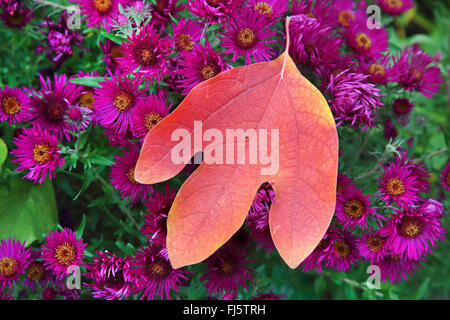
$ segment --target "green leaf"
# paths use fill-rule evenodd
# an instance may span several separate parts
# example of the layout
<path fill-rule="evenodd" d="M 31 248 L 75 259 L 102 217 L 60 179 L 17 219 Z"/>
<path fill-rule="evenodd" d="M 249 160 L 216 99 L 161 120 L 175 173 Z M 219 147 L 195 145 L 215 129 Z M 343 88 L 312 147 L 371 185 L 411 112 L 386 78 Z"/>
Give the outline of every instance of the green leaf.
<path fill-rule="evenodd" d="M 429 286 L 430 280 L 430 278 L 427 278 L 421 285 L 415 293 L 413 299 L 418 300 L 422 299 L 427 291 Z"/>
<path fill-rule="evenodd" d="M 103 32 L 102 30 L 101 35 L 110 40 L 116 43 L 121 45 L 123 42 L 127 40 L 126 38 L 116 35 L 111 34 L 104 31 Z"/>
<path fill-rule="evenodd" d="M 6 159 L 8 152 L 7 147 L 3 140 L 1 138 L 0 140 L 0 170 L 2 165 Z"/>
<path fill-rule="evenodd" d="M 83 235 L 85 229 L 86 223 L 86 216 L 84 213 L 82 220 L 80 224 L 76 230 L 77 239 L 81 239 Z"/>
<path fill-rule="evenodd" d="M 34 184 L 30 181 L 19 179 L 12 179 L 8 184 L 0 185 L 0 239 L 16 238 L 21 241 L 25 241 L 30 244 L 36 240 L 41 238 L 43 234 L 47 233 L 55 227 L 58 221 L 57 214 L 57 207 L 52 183 L 47 179 L 42 185 Z"/>
<path fill-rule="evenodd" d="M 92 87 L 101 88 L 101 86 L 99 83 L 104 81 L 107 80 L 103 77 L 82 77 L 78 78 L 75 78 L 70 80 L 70 82 L 75 84 Z"/>

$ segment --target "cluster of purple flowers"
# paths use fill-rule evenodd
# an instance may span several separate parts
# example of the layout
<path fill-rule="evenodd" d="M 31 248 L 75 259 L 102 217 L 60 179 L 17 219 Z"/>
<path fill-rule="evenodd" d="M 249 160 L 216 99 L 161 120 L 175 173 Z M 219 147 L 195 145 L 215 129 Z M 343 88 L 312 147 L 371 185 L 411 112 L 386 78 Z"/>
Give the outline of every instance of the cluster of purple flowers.
<path fill-rule="evenodd" d="M 17 127 L 12 154 L 18 170 L 35 183 L 42 183 L 65 166 L 68 144 L 90 127 L 100 127 L 111 145 L 121 150 L 111 167 L 110 183 L 130 205 L 144 204 L 147 210 L 140 233 L 149 240 L 131 257 L 98 250 L 89 263 L 83 260 L 86 245 L 69 229 L 57 230 L 48 235 L 44 245 L 35 253 L 16 240 L 2 241 L 0 247 L 0 299 L 12 298 L 7 290 L 25 273 L 25 284 L 34 290 L 36 283 L 45 288 L 44 298 L 53 299 L 57 294 L 73 299 L 78 293 L 66 292 L 61 283 L 71 265 L 83 265 L 86 269 L 87 287 L 95 298 L 122 299 L 138 294 L 141 299 L 168 298 L 188 281 L 189 271 L 172 268 L 166 250 L 166 220 L 177 191 L 166 187 L 164 193 L 135 181 L 134 172 L 140 149 L 147 133 L 168 115 L 172 108 L 170 93 L 185 96 L 198 84 L 236 66 L 268 61 L 280 54 L 284 44 L 277 40 L 283 33 L 283 16 L 292 13 L 290 29 L 290 55 L 306 74 L 317 80 L 329 103 L 337 124 L 365 130 L 377 125 L 377 112 L 383 107 L 382 90 L 389 84 L 397 84 L 400 89 L 419 92 L 429 98 L 438 91 L 442 78 L 431 57 L 416 45 L 405 48 L 395 57 L 388 50 L 388 32 L 382 27 L 368 28 L 365 1 L 341 0 L 293 1 L 290 9 L 288 0 L 189 0 L 188 4 L 177 4 L 177 0 L 155 0 L 149 3 L 138 0 L 70 0 L 80 6 L 87 27 L 102 28 L 113 35 L 122 26 L 130 24 L 131 30 L 120 43 L 107 39 L 99 43 L 107 73 L 81 71 L 74 75 L 56 74 L 51 78 L 39 75 L 40 89 L 7 87 L 0 89 L 0 122 Z M 369 195 L 344 174 L 338 176 L 336 213 L 334 221 L 317 247 L 299 267 L 302 271 L 330 269 L 345 272 L 359 261 L 368 261 L 381 267 L 383 280 L 400 281 L 413 272 L 443 237 L 442 206 L 437 200 L 421 198 L 429 189 L 428 172 L 424 164 L 407 157 L 403 150 L 393 161 L 385 165 L 378 181 L 378 193 Z M 254 261 L 249 254 L 251 240 L 269 255 L 274 249 L 268 219 L 271 204 L 277 199 L 269 183 L 260 188 L 250 209 L 243 229 L 205 262 L 206 270 L 201 277 L 208 294 L 223 299 L 235 299 L 239 288 L 249 289 L 254 283 L 255 270 L 250 267 Z M 56 23 L 49 19 L 39 24 L 46 39 L 36 50 L 58 65 L 73 55 L 73 47 L 82 47 L 83 38 L 80 33 L 67 27 L 67 17 L 64 13 Z M 0 0 L 2 19 L 7 26 L 18 28 L 30 23 L 30 11 L 21 0 Z M 406 125 L 414 104 L 402 95 L 393 104 L 395 119 Z M 382 9 L 392 15 L 399 15 L 414 6 L 412 0 L 391 1 L 377 0 Z M 119 4 L 128 13 L 152 17 L 149 23 L 138 23 L 119 10 Z M 102 77 L 97 87 L 75 84 L 74 79 Z M 446 164 L 441 179 L 444 190 L 450 190 L 450 163 Z M 271 291 L 259 291 L 253 299 L 281 299 Z M 393 122 L 385 122 L 386 137 L 394 136 Z M 179 13 L 187 9 L 194 18 L 185 20 Z"/>

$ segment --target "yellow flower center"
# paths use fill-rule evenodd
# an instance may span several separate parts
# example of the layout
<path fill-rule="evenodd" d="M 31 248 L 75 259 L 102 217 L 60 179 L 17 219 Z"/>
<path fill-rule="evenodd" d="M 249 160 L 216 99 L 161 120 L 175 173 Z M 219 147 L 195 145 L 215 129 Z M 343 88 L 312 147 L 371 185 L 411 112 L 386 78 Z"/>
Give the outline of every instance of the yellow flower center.
<path fill-rule="evenodd" d="M 4 112 L 9 115 L 13 115 L 19 113 L 22 108 L 19 102 L 16 97 L 12 96 L 6 96 L 8 97 L 4 97 L 1 101 L 1 106 Z"/>
<path fill-rule="evenodd" d="M 28 278 L 33 280 L 38 281 L 42 278 L 44 274 L 44 270 L 42 267 L 41 263 L 37 262 L 32 262 L 28 268 L 26 274 Z"/>
<path fill-rule="evenodd" d="M 128 180 L 132 183 L 134 184 L 138 184 L 139 183 L 135 180 L 134 176 L 135 172 L 135 167 L 131 167 L 127 173 Z"/>
<path fill-rule="evenodd" d="M 65 242 L 64 243 L 58 246 L 55 250 L 55 254 L 54 256 L 57 261 L 62 265 L 68 266 L 72 264 L 75 261 L 77 252 L 75 246 L 69 243 Z"/>
<path fill-rule="evenodd" d="M 335 243 L 335 247 L 336 251 L 339 256 L 339 257 L 344 258 L 348 256 L 350 252 L 350 248 L 348 244 L 344 241 L 336 241 Z"/>
<path fill-rule="evenodd" d="M 211 64 L 206 64 L 208 65 L 203 66 L 200 71 L 201 77 L 205 80 L 209 79 L 215 76 L 218 72 L 218 68 Z"/>
<path fill-rule="evenodd" d="M 403 182 L 399 179 L 396 177 L 395 177 L 387 180 L 386 187 L 387 193 L 392 196 L 398 196 L 402 195 L 405 191 L 405 187 Z"/>
<path fill-rule="evenodd" d="M 0 275 L 3 277 L 8 278 L 13 276 L 16 275 L 19 265 L 17 260 L 11 257 L 5 257 L 0 260 Z"/>
<path fill-rule="evenodd" d="M 157 124 L 164 118 L 158 113 L 154 112 L 153 112 L 146 115 L 145 118 L 144 125 L 145 123 L 145 128 L 149 131 Z"/>
<path fill-rule="evenodd" d="M 418 236 L 422 233 L 423 229 L 422 223 L 416 218 L 414 217 L 404 217 L 399 227 L 399 231 L 402 236 L 406 238 L 414 238 Z"/>
<path fill-rule="evenodd" d="M 233 265 L 230 261 L 224 261 L 222 265 L 221 264 L 221 269 L 223 273 L 227 274 L 231 274 L 233 271 L 234 270 Z"/>
<path fill-rule="evenodd" d="M 112 9 L 113 5 L 111 0 L 93 0 L 93 5 L 98 12 L 102 14 L 106 14 L 107 13 Z"/>
<path fill-rule="evenodd" d="M 265 15 L 268 17 L 270 17 L 273 13 L 273 9 L 271 5 L 266 2 L 257 2 L 254 6 L 254 11 L 259 11 L 260 14 Z"/>
<path fill-rule="evenodd" d="M 352 219 L 358 218 L 362 216 L 364 213 L 365 206 L 364 205 L 360 200 L 356 199 L 352 199 L 352 200 L 347 202 L 345 205 L 344 210 L 348 217 Z"/>
<path fill-rule="evenodd" d="M 256 35 L 253 30 L 250 29 L 245 27 L 245 28 L 240 29 L 236 35 L 235 39 L 238 45 L 242 48 L 247 49 L 253 47 L 256 41 Z"/>
<path fill-rule="evenodd" d="M 372 45 L 372 42 L 370 38 L 367 34 L 360 32 L 355 36 L 355 40 L 357 44 L 358 47 L 363 48 L 366 50 L 370 49 Z"/>
<path fill-rule="evenodd" d="M 383 78 L 385 77 L 385 69 L 382 65 L 375 63 L 374 63 L 369 66 L 368 71 L 371 75 L 375 76 L 379 76 Z"/>
<path fill-rule="evenodd" d="M 133 96 L 127 92 L 123 91 L 121 91 L 114 99 L 113 103 L 116 108 L 120 111 L 125 111 L 129 110 L 132 106 L 133 102 Z"/>
<path fill-rule="evenodd" d="M 402 0 L 388 0 L 388 2 L 387 3 L 390 8 L 394 8 L 401 9 L 403 7 L 403 3 Z"/>
<path fill-rule="evenodd" d="M 180 34 L 177 39 L 179 47 L 183 50 L 190 51 L 193 49 L 193 43 L 190 35 L 186 34 Z"/>
<path fill-rule="evenodd" d="M 52 157 L 50 153 L 51 149 L 51 147 L 47 144 L 41 143 L 43 144 L 36 144 L 33 149 L 33 158 L 37 163 L 41 165 L 46 163 L 50 161 Z"/>
<path fill-rule="evenodd" d="M 349 25 L 355 18 L 354 14 L 350 11 L 346 10 L 343 10 L 338 13 L 338 21 L 340 25 L 344 27 L 348 27 Z"/>
<path fill-rule="evenodd" d="M 377 252 L 378 251 L 382 248 L 383 244 L 383 240 L 378 236 L 369 236 L 367 240 L 367 245 L 369 249 L 373 252 Z"/>
<path fill-rule="evenodd" d="M 90 109 L 94 109 L 93 104 L 95 102 L 95 98 L 93 96 L 93 92 L 91 91 L 86 91 L 85 93 L 81 94 L 78 100 L 79 104 L 84 107 L 86 107 Z"/>

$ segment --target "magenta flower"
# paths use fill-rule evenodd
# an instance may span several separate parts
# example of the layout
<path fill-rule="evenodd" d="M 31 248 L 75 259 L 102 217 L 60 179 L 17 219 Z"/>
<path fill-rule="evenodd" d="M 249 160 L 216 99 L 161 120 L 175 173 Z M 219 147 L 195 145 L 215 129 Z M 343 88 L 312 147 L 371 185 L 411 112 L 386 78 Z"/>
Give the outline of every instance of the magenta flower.
<path fill-rule="evenodd" d="M 255 271 L 249 268 L 247 264 L 254 262 L 253 260 L 248 260 L 247 249 L 237 249 L 233 246 L 228 246 L 226 245 L 205 261 L 207 263 L 208 269 L 200 278 L 201 282 L 206 280 L 205 286 L 208 294 L 217 293 L 217 294 L 228 293 L 236 293 L 238 288 L 242 287 L 248 290 L 247 283 L 254 280 L 253 276 Z"/>
<path fill-rule="evenodd" d="M 339 230 L 337 238 L 331 239 L 332 243 L 331 251 L 325 262 L 326 266 L 331 268 L 332 270 L 341 271 L 346 271 L 350 269 L 359 259 L 359 254 L 358 250 L 356 246 L 356 238 L 349 232 L 343 230 Z"/>
<path fill-rule="evenodd" d="M 358 55 L 374 59 L 379 58 L 383 52 L 385 52 L 388 48 L 388 35 L 387 31 L 382 28 L 377 28 L 369 29 L 366 24 L 366 19 L 362 19 L 364 20 L 353 22 L 346 30 L 345 36 L 348 44 L 351 49 Z"/>
<path fill-rule="evenodd" d="M 288 1 L 284 0 L 251 0 L 246 4 L 260 15 L 265 17 L 269 21 L 276 20 L 284 15 L 288 9 Z"/>
<path fill-rule="evenodd" d="M 61 230 L 56 230 L 47 235 L 45 239 L 45 243 L 42 247 L 42 260 L 47 270 L 51 271 L 55 275 L 58 280 L 62 279 L 69 274 L 67 269 L 72 266 L 79 266 L 82 261 L 86 245 L 82 240 L 77 239 L 76 233 L 68 228 L 65 228 Z"/>
<path fill-rule="evenodd" d="M 91 118 L 92 110 L 86 107 L 81 106 L 77 105 L 72 105 L 71 107 L 70 105 L 64 116 L 64 120 L 75 128 L 76 128 L 81 131 L 87 129 L 91 121 Z"/>
<path fill-rule="evenodd" d="M 292 0 L 292 15 L 296 15 L 303 14 L 316 19 L 321 20 L 319 21 L 326 24 L 330 24 L 330 20 L 332 13 L 333 8 L 329 6 L 330 2 L 327 0 L 318 0 L 314 2 L 307 0 Z"/>
<path fill-rule="evenodd" d="M 141 77 L 136 77 L 133 79 L 111 75 L 112 79 L 101 82 L 101 88 L 95 88 L 94 101 L 93 105 L 100 117 L 100 124 L 104 127 L 114 129 L 115 132 L 119 134 L 124 134 L 130 127 L 132 120 L 132 110 L 135 106 L 143 97 L 143 92 L 139 90 L 139 86 L 142 81 Z"/>
<path fill-rule="evenodd" d="M 346 188 L 347 187 L 353 183 L 353 180 L 348 177 L 347 175 L 343 174 L 338 174 L 337 179 L 337 188 L 336 192 L 338 193 L 342 193 Z"/>
<path fill-rule="evenodd" d="M 108 39 L 105 39 L 105 41 L 99 43 L 100 47 L 105 55 L 101 58 L 105 63 L 107 67 L 108 68 L 113 71 L 117 71 L 119 73 L 124 73 L 124 71 L 120 69 L 119 65 L 118 64 L 118 58 L 120 58 L 124 56 L 124 54 L 121 50 L 121 45 L 114 42 Z"/>
<path fill-rule="evenodd" d="M 409 99 L 405 98 L 398 98 L 394 101 L 393 105 L 393 109 L 396 114 L 402 115 L 410 113 L 415 106 Z"/>
<path fill-rule="evenodd" d="M 296 63 L 303 65 L 307 65 L 313 68 L 316 68 L 325 64 L 332 64 L 340 54 L 339 50 L 343 44 L 343 40 L 334 33 L 332 27 L 323 24 L 316 19 L 303 15 L 296 15 L 291 18 L 290 28 L 290 32 L 292 44 L 290 48 L 290 54 Z"/>
<path fill-rule="evenodd" d="M 371 262 L 376 262 L 384 258 L 389 254 L 389 250 L 386 242 L 389 236 L 390 231 L 386 228 L 382 227 L 375 231 L 371 230 L 371 232 L 365 233 L 359 238 L 357 240 L 356 246 L 359 252 L 360 256 Z"/>
<path fill-rule="evenodd" d="M 444 235 L 445 231 L 439 218 L 432 214 L 428 211 L 415 209 L 411 207 L 405 208 L 402 210 L 396 210 L 396 215 L 393 216 L 386 226 L 390 232 L 390 236 L 387 243 L 393 254 L 401 254 L 407 259 L 416 261 L 427 254 L 431 252 L 430 246 L 435 247 L 437 241 L 445 239 Z"/>
<path fill-rule="evenodd" d="M 352 128 L 358 128 L 361 124 L 363 132 L 368 127 L 374 126 L 374 120 L 376 117 L 378 110 L 383 104 L 380 99 L 380 90 L 374 86 L 374 84 L 368 82 L 368 76 L 361 74 L 352 72 L 348 69 L 336 75 L 331 73 L 324 85 L 326 91 L 330 97 L 329 104 L 338 126 L 345 122 Z"/>
<path fill-rule="evenodd" d="M 417 212 L 423 212 L 423 214 L 431 217 L 432 216 L 436 217 L 437 219 L 441 219 L 443 216 L 444 211 L 443 213 L 444 208 L 443 204 L 438 201 L 434 199 L 425 199 L 422 203 L 417 210 L 419 211 Z"/>
<path fill-rule="evenodd" d="M 48 281 L 50 281 L 52 277 L 48 271 L 46 271 L 44 265 L 42 261 L 40 261 L 41 255 L 41 250 L 31 250 L 31 257 L 30 261 L 31 261 L 26 270 L 26 277 L 23 285 L 29 287 L 34 293 L 36 290 L 36 285 L 38 282 L 41 287 L 46 285 Z"/>
<path fill-rule="evenodd" d="M 263 291 L 258 292 L 252 299 L 253 300 L 280 300 L 286 298 L 287 296 L 282 295 L 278 295 L 273 292 L 273 289 L 269 289 L 271 290 L 267 292 L 261 292 Z"/>
<path fill-rule="evenodd" d="M 330 19 L 332 26 L 338 26 L 342 28 L 346 28 L 350 26 L 355 20 L 355 12 L 354 7 L 355 5 L 353 0 L 336 0 L 331 3 L 332 11 L 330 15 Z"/>
<path fill-rule="evenodd" d="M 399 83 L 405 90 L 412 91 L 420 91 L 425 97 L 429 98 L 439 91 L 442 80 L 440 69 L 437 66 L 433 65 L 433 58 L 419 48 L 414 46 L 410 48 L 406 47 L 402 53 L 394 59 L 394 65 L 393 69 L 399 74 Z"/>
<path fill-rule="evenodd" d="M 180 52 L 188 51 L 192 51 L 193 47 L 201 39 L 203 29 L 201 24 L 199 22 L 183 18 L 175 23 L 172 23 L 173 29 L 173 39 L 176 46 Z"/>
<path fill-rule="evenodd" d="M 119 11 L 118 4 L 123 4 L 127 1 L 123 0 L 69 0 L 77 4 L 81 7 L 81 14 L 86 15 L 86 17 L 82 20 L 87 22 L 87 27 L 103 27 L 107 31 L 111 31 L 113 24 L 113 20 L 117 18 Z"/>
<path fill-rule="evenodd" d="M 110 145 L 117 147 L 130 147 L 133 136 L 131 132 L 131 130 L 127 130 L 124 134 L 120 134 L 116 133 L 116 131 L 110 128 L 107 128 L 107 129 L 103 131 L 103 134 L 107 136 Z"/>
<path fill-rule="evenodd" d="M 122 197 L 126 200 L 130 200 L 133 202 L 146 200 L 153 191 L 152 185 L 141 184 L 136 181 L 134 177 L 135 167 L 139 156 L 140 148 L 136 145 L 132 145 L 129 149 L 124 152 L 123 156 L 115 156 L 114 161 L 115 161 L 111 168 L 111 183 L 113 187 L 120 191 Z"/>
<path fill-rule="evenodd" d="M 227 17 L 236 11 L 242 5 L 242 1 L 238 0 L 189 0 L 188 6 L 188 10 L 192 13 L 192 15 L 206 19 L 212 22 L 218 19 L 220 23 Z"/>
<path fill-rule="evenodd" d="M 15 239 L 9 239 L 5 240 L 1 240 L 0 245 L 0 288 L 6 288 L 7 285 L 10 289 L 13 284 L 17 282 L 22 274 L 24 274 L 31 261 L 31 252 L 29 248 L 25 248 L 25 242 L 23 243 Z"/>
<path fill-rule="evenodd" d="M 150 196 L 145 204 L 148 209 L 148 213 L 144 216 L 145 222 L 141 229 L 141 233 L 151 242 L 155 244 L 166 246 L 167 228 L 167 218 L 168 214 L 176 195 L 176 190 L 168 188 L 167 184 L 164 192 L 155 191 L 152 198 Z"/>
<path fill-rule="evenodd" d="M 445 190 L 450 191 L 450 162 L 447 162 L 444 169 L 442 170 L 441 175 L 441 184 Z"/>
<path fill-rule="evenodd" d="M 385 54 L 376 59 L 370 59 L 363 57 L 359 56 L 359 62 L 360 70 L 365 74 L 369 75 L 369 81 L 375 84 L 385 84 L 388 82 L 394 82 L 398 81 L 398 74 L 391 64 L 392 59 L 389 54 Z"/>
<path fill-rule="evenodd" d="M 87 283 L 86 285 L 93 294 L 94 299 L 95 298 L 110 300 L 121 300 L 129 296 L 131 293 L 134 282 L 132 275 L 130 260 L 119 257 L 118 254 L 113 254 L 107 251 L 97 251 L 97 255 L 93 257 L 94 261 L 86 264 L 87 272 L 82 275 L 92 280 L 92 283 Z"/>
<path fill-rule="evenodd" d="M 415 274 L 415 270 L 419 269 L 420 265 L 418 261 L 412 261 L 404 259 L 401 255 L 396 255 L 390 254 L 385 257 L 377 262 L 377 264 L 380 268 L 381 281 L 385 282 L 389 279 L 391 283 L 401 282 L 403 280 L 407 281 L 407 275 L 411 274 Z"/>
<path fill-rule="evenodd" d="M 156 30 L 153 24 L 147 24 L 146 26 L 141 28 L 138 33 L 134 32 L 131 36 L 128 37 L 128 41 L 122 44 L 120 50 L 124 56 L 116 58 L 120 69 L 125 73 L 131 73 L 138 69 L 137 73 L 144 76 L 149 79 L 154 78 L 161 82 L 162 76 L 169 71 L 168 58 L 167 56 L 172 52 L 173 48 L 172 40 L 168 37 L 161 37 L 161 33 Z"/>
<path fill-rule="evenodd" d="M 322 273 L 323 266 L 330 258 L 333 253 L 334 244 L 334 240 L 339 237 L 338 230 L 331 226 L 330 226 L 324 236 L 316 247 L 311 253 L 299 266 L 303 272 L 314 270 L 318 273 Z"/>
<path fill-rule="evenodd" d="M 36 126 L 28 129 L 23 127 L 23 129 L 18 137 L 13 140 L 17 148 L 11 151 L 11 155 L 16 158 L 11 162 L 20 164 L 14 171 L 21 171 L 28 170 L 28 173 L 23 177 L 40 184 L 45 180 L 48 174 L 50 181 L 54 177 L 56 168 L 60 168 L 65 164 L 65 160 L 60 155 L 57 138 L 38 126 Z"/>
<path fill-rule="evenodd" d="M 274 202 L 275 194 L 273 190 L 269 184 L 264 184 L 258 191 L 252 204 L 247 217 L 247 225 L 250 231 L 252 237 L 255 239 L 257 246 L 265 250 L 266 252 L 271 253 L 275 247 L 271 235 L 269 225 L 269 213 L 271 204 Z"/>
<path fill-rule="evenodd" d="M 156 4 L 151 3 L 151 7 L 152 23 L 156 26 L 163 32 L 165 28 L 165 23 L 170 20 L 170 17 L 176 17 L 180 11 L 184 10 L 186 4 L 181 4 L 177 6 L 178 0 L 155 0 Z"/>
<path fill-rule="evenodd" d="M 380 198 L 385 201 L 388 205 L 392 202 L 394 202 L 398 205 L 408 205 L 414 203 L 418 198 L 418 190 L 416 186 L 416 177 L 411 174 L 411 170 L 397 163 L 391 163 L 388 165 L 383 167 L 384 171 L 383 175 L 378 180 L 378 187 Z"/>
<path fill-rule="evenodd" d="M 363 231 L 367 226 L 367 219 L 370 218 L 375 219 L 374 216 L 378 216 L 373 208 L 370 207 L 370 199 L 368 196 L 364 196 L 361 190 L 350 184 L 342 193 L 337 193 L 337 198 L 335 215 L 338 221 L 342 224 L 344 228 L 352 230 L 357 227 L 360 227 Z"/>
<path fill-rule="evenodd" d="M 400 166 L 402 166 L 410 170 L 411 170 L 411 176 L 414 176 L 416 179 L 414 186 L 421 192 L 428 192 L 430 187 L 430 183 L 428 180 L 430 176 L 430 173 L 424 163 L 413 158 L 412 157 L 408 158 L 408 152 L 406 149 L 401 152 L 401 157 L 396 156 L 395 159 L 396 163 Z"/>
<path fill-rule="evenodd" d="M 5 25 L 11 28 L 20 29 L 27 25 L 31 21 L 32 15 L 31 11 L 27 7 L 26 5 L 18 1 L 14 1 L 14 3 L 5 7 L 0 17 Z"/>
<path fill-rule="evenodd" d="M 6 122 L 10 125 L 23 121 L 28 121 L 30 117 L 30 99 L 26 93 L 19 89 L 5 85 L 5 89 L 0 89 L 0 122 Z"/>
<path fill-rule="evenodd" d="M 155 95 L 151 94 L 142 100 L 138 102 L 132 112 L 132 117 L 131 130 L 134 137 L 138 138 L 145 137 L 148 132 L 157 124 L 164 118 L 168 115 L 168 112 L 171 107 L 171 105 L 166 106 L 166 98 L 164 92 L 159 92 L 163 94 L 157 94 Z"/>
<path fill-rule="evenodd" d="M 179 68 L 179 73 L 183 78 L 178 82 L 183 95 L 187 95 L 191 89 L 200 83 L 209 79 L 215 76 L 221 72 L 229 68 L 229 66 L 223 62 L 223 54 L 215 52 L 207 40 L 204 46 L 198 44 L 194 46 L 192 51 L 183 53 Z"/>
<path fill-rule="evenodd" d="M 141 247 L 132 261 L 132 272 L 135 277 L 136 276 L 134 294 L 142 292 L 141 300 L 145 299 L 152 300 L 154 297 L 159 295 L 161 299 L 170 299 L 170 294 L 171 290 L 178 292 L 182 281 L 187 279 L 186 272 L 181 269 L 173 269 L 167 257 L 161 252 L 161 248 L 157 246 L 152 245 L 148 247 Z"/>
<path fill-rule="evenodd" d="M 274 52 L 268 45 L 277 41 L 268 39 L 275 35 L 276 31 L 270 29 L 272 24 L 268 23 L 266 19 L 253 10 L 245 9 L 237 12 L 228 18 L 227 22 L 224 26 L 225 31 L 221 33 L 221 45 L 226 49 L 223 54 L 232 54 L 232 61 L 236 61 L 240 55 L 245 58 L 245 64 L 252 64 L 252 57 L 255 62 L 269 61 L 274 56 Z"/>
<path fill-rule="evenodd" d="M 414 7 L 414 1 L 412 0 L 375 0 L 376 3 L 380 6 L 382 10 L 392 15 L 397 16 L 410 9 Z"/>
<path fill-rule="evenodd" d="M 396 138 L 398 134 L 398 132 L 392 120 L 388 119 L 387 119 L 384 124 L 383 133 L 387 141 L 392 140 Z"/>
<path fill-rule="evenodd" d="M 25 89 L 33 95 L 31 102 L 32 112 L 31 110 L 32 123 L 37 124 L 59 138 L 65 137 L 68 140 L 70 140 L 70 135 L 68 131 L 73 130 L 72 125 L 64 121 L 64 115 L 71 104 L 73 104 L 80 95 L 81 91 L 81 87 L 71 83 L 65 74 L 59 76 L 55 74 L 53 84 L 48 76 L 45 80 L 40 74 L 40 81 L 41 87 L 40 91 L 36 91 L 33 89 Z"/>

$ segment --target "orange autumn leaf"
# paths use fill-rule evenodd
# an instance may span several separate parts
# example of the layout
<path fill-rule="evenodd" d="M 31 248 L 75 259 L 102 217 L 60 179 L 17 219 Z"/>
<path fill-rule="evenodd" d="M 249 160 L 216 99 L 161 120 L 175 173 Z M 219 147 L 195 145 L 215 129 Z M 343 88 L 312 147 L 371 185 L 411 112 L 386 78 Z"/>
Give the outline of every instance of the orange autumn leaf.
<path fill-rule="evenodd" d="M 269 214 L 269 222 L 272 239 L 280 255 L 290 268 L 295 268 L 309 255 L 323 237 L 333 216 L 336 198 L 336 186 L 338 154 L 338 141 L 335 123 L 327 102 L 318 89 L 302 76 L 288 53 L 289 38 L 286 51 L 273 61 L 253 64 L 228 70 L 196 86 L 174 112 L 157 124 L 146 136 L 135 170 L 135 178 L 139 183 L 151 184 L 170 179 L 182 170 L 186 163 L 175 164 L 171 157 L 172 149 L 180 142 L 170 139 L 175 129 L 185 129 L 193 136 L 201 134 L 200 130 L 217 129 L 224 134 L 228 128 L 279 130 L 279 149 L 278 172 L 263 176 L 260 169 L 268 166 L 261 164 L 237 164 L 236 153 L 233 164 L 214 164 L 202 163 L 181 187 L 168 214 L 166 243 L 170 260 L 174 268 L 201 262 L 212 254 L 220 247 L 242 226 L 258 188 L 265 182 L 270 182 L 276 195 Z M 228 147 L 224 141 L 214 141 L 207 145 L 198 146 L 192 143 L 191 154 L 213 147 Z M 202 129 L 194 125 L 194 121 L 202 121 Z M 235 151 L 240 146 L 236 142 Z M 245 143 L 246 150 L 250 147 Z"/>

